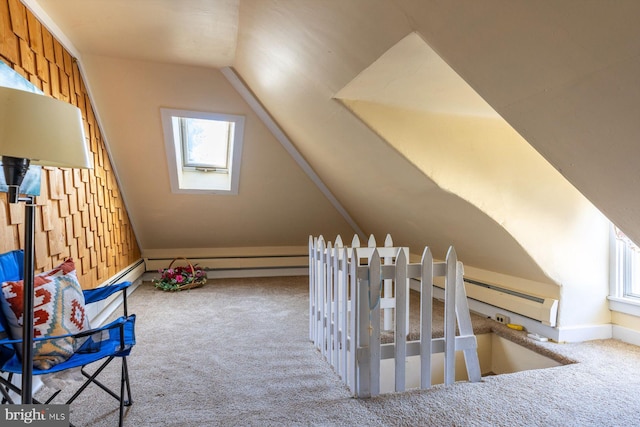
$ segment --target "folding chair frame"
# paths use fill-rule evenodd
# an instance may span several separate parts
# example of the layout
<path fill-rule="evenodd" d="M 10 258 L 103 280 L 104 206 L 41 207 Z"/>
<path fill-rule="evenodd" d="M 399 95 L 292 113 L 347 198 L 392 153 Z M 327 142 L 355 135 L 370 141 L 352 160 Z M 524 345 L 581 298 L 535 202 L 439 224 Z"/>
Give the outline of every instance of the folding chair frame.
<path fill-rule="evenodd" d="M 123 426 L 124 410 L 124 406 L 132 406 L 131 392 L 126 357 L 121 357 L 122 361 L 120 394 L 119 395 L 99 381 L 96 378 L 116 356 L 109 356 L 92 375 L 85 370 L 85 366 L 81 367 L 81 372 L 87 379 L 65 403 L 70 405 L 90 384 L 94 383 L 114 398 L 119 401 L 119 426 Z M 3 397 L 2 404 L 13 404 L 14 402 L 10 396 L 10 390 L 20 395 L 21 389 L 12 383 L 13 373 L 10 373 L 7 379 L 0 376 L 0 391 Z M 40 402 L 35 399 L 32 400 L 36 404 L 44 403 L 49 404 L 62 390 L 57 390 L 44 402 Z M 69 426 L 73 427 L 72 422 Z"/>
<path fill-rule="evenodd" d="M 33 341 L 45 341 L 70 337 L 77 338 L 88 338 L 79 350 L 66 361 L 54 366 L 47 370 L 33 369 L 34 376 L 63 371 L 79 367 L 85 381 L 64 404 L 70 404 L 77 399 L 80 395 L 90 384 L 94 384 L 119 401 L 119 426 L 123 426 L 124 407 L 132 405 L 131 389 L 128 366 L 126 359 L 135 344 L 135 315 L 128 315 L 127 298 L 127 289 L 132 282 L 124 282 L 90 290 L 84 290 L 85 304 L 90 304 L 97 301 L 103 300 L 118 292 L 122 292 L 124 315 L 106 325 L 79 333 L 56 336 L 38 337 Z M 2 404 L 15 404 L 10 392 L 21 395 L 21 388 L 12 382 L 15 374 L 20 374 L 22 370 L 21 360 L 14 351 L 16 347 L 21 345 L 22 340 L 0 339 L 0 356 L 3 356 L 0 365 L 0 394 Z M 115 358 L 121 358 L 120 393 L 116 393 L 97 378 L 103 371 Z M 39 402 L 33 398 L 33 404 L 50 404 L 62 390 L 57 390 L 44 402 Z M 85 368 L 100 363 L 95 371 L 91 372 Z M 0 257 L 11 254 L 7 252 Z M 18 261 L 21 254 L 17 253 Z M 2 325 L 5 330 L 7 325 Z M 6 378 L 2 374 L 8 374 Z M 108 338 L 104 339 L 106 333 Z M 99 336 L 98 340 L 93 339 Z M 4 319 L 1 312 L 0 316 Z"/>

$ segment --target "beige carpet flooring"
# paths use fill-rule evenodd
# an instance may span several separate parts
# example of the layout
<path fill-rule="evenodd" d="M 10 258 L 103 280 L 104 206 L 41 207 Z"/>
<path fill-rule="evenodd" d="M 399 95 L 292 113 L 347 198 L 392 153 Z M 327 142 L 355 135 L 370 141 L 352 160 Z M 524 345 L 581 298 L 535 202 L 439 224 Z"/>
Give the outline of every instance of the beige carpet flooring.
<path fill-rule="evenodd" d="M 485 377 L 481 383 L 460 382 L 448 387 L 437 385 L 428 390 L 385 395 L 371 399 L 354 399 L 332 369 L 308 340 L 308 279 L 303 277 L 210 280 L 203 288 L 177 293 L 162 293 L 146 282 L 129 298 L 130 311 L 137 314 L 137 344 L 129 359 L 134 404 L 126 411 L 125 426 L 504 426 L 640 426 L 640 348 L 614 340 L 603 340 L 577 344 L 538 344 L 542 349 L 574 363 L 554 368 Z M 117 426 L 117 401 L 92 385 L 71 407 L 71 421 L 78 426 Z M 116 385 L 120 365 L 115 365 L 102 375 Z"/>

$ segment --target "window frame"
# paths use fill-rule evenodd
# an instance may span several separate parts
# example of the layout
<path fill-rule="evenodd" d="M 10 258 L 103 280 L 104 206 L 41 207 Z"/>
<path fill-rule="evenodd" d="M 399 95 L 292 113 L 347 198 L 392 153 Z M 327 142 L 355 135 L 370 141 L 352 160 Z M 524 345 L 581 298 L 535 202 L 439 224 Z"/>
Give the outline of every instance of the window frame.
<path fill-rule="evenodd" d="M 636 316 L 640 316 L 640 296 L 631 293 L 631 281 L 633 280 L 632 261 L 632 249 L 621 239 L 617 238 L 615 225 L 611 224 L 610 229 L 610 287 L 609 306 L 610 310 L 632 315 Z M 640 274 L 640 270 L 636 270 L 634 274 Z"/>
<path fill-rule="evenodd" d="M 234 195 L 238 194 L 243 142 L 245 117 L 238 115 L 188 110 L 161 108 L 161 114 L 171 187 L 173 193 L 203 194 L 219 194 Z M 184 166 L 184 153 L 182 119 L 199 119 L 225 121 L 232 123 L 233 135 L 229 140 L 228 151 L 228 166 L 227 170 L 220 168 Z"/>

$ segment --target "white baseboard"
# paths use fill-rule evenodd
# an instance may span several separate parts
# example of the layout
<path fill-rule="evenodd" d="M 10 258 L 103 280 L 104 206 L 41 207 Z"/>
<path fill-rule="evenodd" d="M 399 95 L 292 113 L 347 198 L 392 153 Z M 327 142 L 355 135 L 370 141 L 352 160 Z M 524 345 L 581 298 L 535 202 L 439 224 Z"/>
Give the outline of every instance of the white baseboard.
<path fill-rule="evenodd" d="M 102 308 L 97 315 L 90 317 L 91 321 L 91 326 L 95 328 L 103 325 L 110 316 L 122 305 L 123 300 L 120 293 L 116 296 L 108 299 L 106 304 Z M 131 295 L 135 290 L 141 283 L 141 280 L 135 280 L 130 287 L 126 289 L 127 296 Z"/>
<path fill-rule="evenodd" d="M 122 295 L 119 293 L 102 301 L 98 301 L 88 306 L 87 307 L 87 312 L 92 327 L 97 327 L 102 325 L 118 308 L 122 303 Z M 127 295 L 129 295 L 140 285 L 140 279 L 143 275 L 145 269 L 144 262 L 141 260 L 126 268 L 122 273 L 111 278 L 103 284 L 106 285 L 129 281 L 133 283 L 127 290 Z"/>
<path fill-rule="evenodd" d="M 587 325 L 568 327 L 561 327 L 557 328 L 558 332 L 557 342 L 580 342 L 599 339 L 608 339 L 613 337 L 612 326 L 611 324 L 601 324 L 599 325 Z"/>
<path fill-rule="evenodd" d="M 635 345 L 640 346 L 640 331 L 631 329 L 617 325 L 612 325 L 613 334 L 612 338 L 620 340 L 627 343 Z"/>

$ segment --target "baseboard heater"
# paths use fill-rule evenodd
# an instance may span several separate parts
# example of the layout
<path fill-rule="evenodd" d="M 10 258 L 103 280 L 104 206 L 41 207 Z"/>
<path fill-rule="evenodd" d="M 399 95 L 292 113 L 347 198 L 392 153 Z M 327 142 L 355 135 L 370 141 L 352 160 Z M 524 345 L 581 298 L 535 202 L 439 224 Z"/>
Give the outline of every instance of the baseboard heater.
<path fill-rule="evenodd" d="M 102 325 L 117 308 L 122 302 L 122 297 L 120 292 L 104 300 L 93 303 L 87 307 L 87 314 L 91 320 L 91 324 L 97 326 Z M 145 270 L 143 260 L 141 259 L 125 268 L 102 284 L 104 286 L 127 281 L 133 282 L 132 286 L 128 288 L 127 295 L 131 294 L 139 284 L 139 280 L 143 275 Z"/>
<path fill-rule="evenodd" d="M 558 304 L 558 299 L 536 296 L 486 283 L 466 278 L 464 280 L 468 298 L 472 299 L 539 321 L 543 324 L 548 326 L 555 327 L 557 318 Z"/>
<path fill-rule="evenodd" d="M 133 281 L 138 278 L 142 274 L 141 267 L 144 261 L 143 259 L 139 259 L 124 269 L 114 276 L 108 279 L 103 285 L 110 285 L 122 282 L 123 281 Z"/>
<path fill-rule="evenodd" d="M 541 323 L 546 326 L 555 327 L 557 319 L 558 303 L 557 299 L 542 297 L 528 294 L 499 286 L 494 284 L 490 284 L 467 278 L 464 278 L 465 286 L 468 299 L 474 300 L 494 307 L 532 319 Z M 439 298 L 438 294 L 443 293 L 442 287 L 435 283 L 434 294 L 435 298 Z"/>
<path fill-rule="evenodd" d="M 278 256 L 276 257 L 235 257 L 213 258 L 189 258 L 188 261 L 203 268 L 213 270 L 228 269 L 275 268 L 302 267 L 308 268 L 308 256 L 301 257 L 297 256 Z M 159 258 L 145 260 L 146 271 L 153 271 L 167 267 L 174 259 Z M 177 260 L 173 266 L 184 265 L 186 262 Z"/>
<path fill-rule="evenodd" d="M 182 250 L 178 252 L 191 263 L 206 269 L 208 278 L 275 276 L 280 275 L 284 276 L 308 274 L 308 247 L 259 247 L 257 248 L 234 248 L 196 249 Z M 167 268 L 177 256 L 175 251 L 165 251 L 157 250 L 148 252 L 144 258 L 146 271 L 146 280 L 160 269 Z M 186 261 L 177 259 L 173 266 L 184 265 Z"/>

